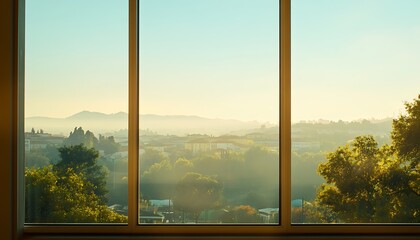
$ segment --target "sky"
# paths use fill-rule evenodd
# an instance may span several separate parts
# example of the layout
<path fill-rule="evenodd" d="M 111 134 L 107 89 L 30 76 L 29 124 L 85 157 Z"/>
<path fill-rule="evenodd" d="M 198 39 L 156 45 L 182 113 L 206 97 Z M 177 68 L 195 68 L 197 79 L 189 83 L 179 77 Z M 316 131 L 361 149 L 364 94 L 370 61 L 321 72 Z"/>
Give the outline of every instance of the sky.
<path fill-rule="evenodd" d="M 420 0 L 353 0 L 349 1 L 339 0 L 292 0 L 292 50 L 291 68 L 292 80 L 292 122 L 321 119 L 334 120 L 349 120 L 395 117 L 404 112 L 404 102 L 413 100 L 420 92 Z"/>
<path fill-rule="evenodd" d="M 278 122 L 279 116 L 279 68 L 279 51 L 278 2 L 274 0 L 171 0 L 141 0 L 140 8 L 140 114 L 179 115 L 196 115 L 204 117 L 228 119 L 268 121 L 274 123 Z M 122 0 L 95 1 L 75 0 L 28 0 L 27 8 L 26 69 L 26 116 L 66 117 L 83 110 L 111 113 L 127 110 L 127 19 L 127 2 Z"/>
<path fill-rule="evenodd" d="M 67 117 L 84 110 L 108 113 L 127 112 L 128 108 L 128 6 L 127 1 L 114 0 L 26 0 L 25 87 L 25 116 Z"/>
<path fill-rule="evenodd" d="M 140 2 L 140 111 L 146 113 L 195 115 L 214 118 L 267 121 L 277 124 L 279 117 L 279 16 L 278 0 L 176 0 L 150 0 Z"/>
<path fill-rule="evenodd" d="M 195 115 L 214 118 L 278 122 L 279 75 L 278 50 L 278 0 L 140 0 L 140 112 L 144 114 L 179 115 Z M 403 102 L 413 100 L 420 92 L 420 45 L 420 1 L 416 0 L 318 0 L 292 0 L 292 122 L 321 119 L 344 120 L 396 117 L 404 111 Z M 26 116 L 66 117 L 84 110 L 111 113 L 128 112 L 128 0 L 26 0 L 26 27 L 25 112 Z"/>

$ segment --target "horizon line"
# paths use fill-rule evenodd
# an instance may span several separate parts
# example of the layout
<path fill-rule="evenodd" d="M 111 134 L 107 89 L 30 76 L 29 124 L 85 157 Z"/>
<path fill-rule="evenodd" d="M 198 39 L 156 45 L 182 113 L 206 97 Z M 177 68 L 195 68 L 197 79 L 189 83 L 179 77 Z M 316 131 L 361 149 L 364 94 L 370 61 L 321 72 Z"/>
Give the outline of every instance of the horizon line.
<path fill-rule="evenodd" d="M 344 119 L 333 120 L 321 118 L 315 119 L 308 119 L 295 121 L 291 121 L 291 125 L 302 123 L 326 123 L 324 124 L 343 122 L 347 123 L 367 121 L 371 122 L 391 120 L 395 118 L 388 116 L 389 117 L 377 118 L 373 117 L 369 118 L 356 118 L 352 120 L 342 120 Z M 274 123 L 270 121 L 248 120 L 243 120 L 231 118 L 212 117 L 208 117 L 190 114 L 162 114 L 148 113 L 144 113 L 139 115 L 142 116 L 149 115 L 149 116 L 172 117 L 195 117 L 204 119 L 219 120 L 229 120 L 245 122 L 255 122 L 263 124 L 272 124 L 278 126 L 279 122 Z M 34 116 L 25 116 L 25 119 L 34 118 L 39 118 L 62 119 L 67 119 L 82 113 L 87 113 L 107 115 L 108 116 L 120 114 L 124 114 L 128 115 L 128 112 L 121 111 L 109 113 L 100 112 L 96 111 L 83 110 L 74 114 L 64 117 L 60 117 L 42 116 L 38 115 Z"/>

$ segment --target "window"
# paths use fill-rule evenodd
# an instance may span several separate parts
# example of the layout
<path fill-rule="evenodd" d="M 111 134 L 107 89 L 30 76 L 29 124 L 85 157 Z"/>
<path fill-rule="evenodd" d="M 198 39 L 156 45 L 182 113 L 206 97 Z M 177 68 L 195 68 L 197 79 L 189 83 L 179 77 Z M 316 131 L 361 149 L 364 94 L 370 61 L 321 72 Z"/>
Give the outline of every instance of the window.
<path fill-rule="evenodd" d="M 420 222 L 418 161 L 415 152 L 419 149 L 416 144 L 417 140 L 411 139 L 409 135 L 417 135 L 418 117 L 414 109 L 418 109 L 419 93 L 418 81 L 420 73 L 413 63 L 419 61 L 420 50 L 416 40 L 419 35 L 420 19 L 416 13 L 420 6 L 418 1 L 337 1 L 333 0 L 311 1 L 302 1 L 296 0 L 291 3 L 292 46 L 291 50 L 292 133 L 292 223 L 397 223 L 414 224 Z M 404 102 L 408 102 L 412 110 L 404 106 Z"/>
<path fill-rule="evenodd" d="M 279 224 L 279 219 L 279 54 L 279 0 L 252 1 L 232 0 L 217 1 L 211 0 L 192 1 L 186 0 L 141 0 L 140 4 L 139 21 L 140 83 L 139 87 L 140 167 L 140 205 L 139 224 Z"/>
<path fill-rule="evenodd" d="M 3 207 L 6 225 L 11 222 L 17 222 L 17 226 L 12 226 L 14 235 L 18 238 L 22 237 L 23 230 L 27 239 L 37 236 L 44 236 L 62 238 L 64 233 L 68 239 L 70 234 L 78 233 L 81 235 L 73 235 L 74 239 L 100 234 L 109 233 L 108 237 L 112 237 L 110 233 L 118 239 L 122 239 L 126 236 L 134 233 L 160 236 L 170 234 L 199 234 L 212 235 L 223 233 L 237 236 L 282 235 L 286 236 L 303 234 L 313 236 L 332 234 L 350 237 L 354 234 L 364 234 L 376 237 L 381 234 L 404 234 L 408 237 L 416 237 L 419 233 L 418 226 L 392 225 L 388 226 L 344 225 L 305 225 L 299 226 L 291 224 L 290 169 L 290 151 L 280 151 L 281 166 L 280 183 L 281 198 L 280 205 L 280 226 L 222 226 L 218 225 L 200 226 L 175 226 L 167 227 L 161 226 L 137 225 L 137 195 L 138 191 L 137 184 L 128 184 L 128 206 L 136 211 L 128 211 L 128 226 L 117 226 L 113 225 L 101 226 L 29 226 L 23 227 L 23 221 L 22 212 L 24 204 L 22 200 L 22 174 L 17 174 L 17 180 L 12 181 L 12 175 L 9 180 L 1 183 L 7 189 L 11 188 L 8 184 L 15 186 L 9 191 L 13 196 L 9 197 L 16 200 L 14 207 Z M 9 174 L 8 169 L 14 169 L 15 173 L 19 172 L 14 164 L 20 164 L 15 160 L 20 158 L 20 152 L 12 148 L 18 143 L 24 147 L 22 123 L 17 110 L 23 110 L 21 99 L 17 98 L 17 93 L 23 89 L 18 87 L 18 77 L 22 77 L 22 68 L 17 63 L 22 61 L 22 53 L 17 46 L 22 47 L 22 38 L 17 39 L 17 33 L 22 34 L 22 28 L 18 28 L 18 24 L 23 27 L 22 21 L 16 22 L 9 12 L 18 13 L 19 6 L 21 12 L 24 1 L 20 1 L 20 5 L 10 3 L 13 1 L 2 1 L 2 16 L 9 16 L 9 20 L 13 22 L 14 30 L 11 30 L 9 25 L 0 20 L 2 29 L 6 29 L 7 37 L 5 46 L 13 50 L 13 53 L 2 55 L 1 59 L 6 58 L 6 62 L 11 64 L 1 65 L 1 70 L 6 69 L 11 82 L 5 81 L 6 87 L 0 90 L 5 92 L 5 104 L 10 103 L 8 107 L 2 109 L 7 117 L 1 120 L 2 128 L 9 135 L 1 146 L 4 150 L 5 158 L 11 161 L 2 161 L 2 172 L 6 178 Z M 290 26 L 290 1 L 283 0 L 281 4 L 280 47 L 280 81 L 281 92 L 280 97 L 281 101 L 280 138 L 281 149 L 291 149 L 290 138 L 291 134 L 290 125 L 290 40 L 289 36 Z M 129 98 L 129 128 L 137 130 L 138 122 L 137 116 L 138 110 L 137 99 L 138 87 L 136 79 L 138 74 L 138 58 L 135 52 L 129 51 Z M 129 9 L 130 25 L 129 50 L 137 48 L 136 1 L 130 1 Z M 128 154 L 137 158 L 138 134 L 129 130 L 129 143 L 133 146 Z M 128 168 L 129 176 L 135 176 L 138 168 L 137 161 L 132 161 Z M 20 21 L 25 16 L 19 15 Z M 13 121 L 7 122 L 11 117 Z M 7 39 L 15 39 L 9 42 Z M 10 231 L 4 231 L 6 235 Z"/>
<path fill-rule="evenodd" d="M 127 223 L 128 189 L 127 179 L 128 165 L 128 120 L 128 1 L 69 1 L 27 0 L 25 10 L 25 107 L 24 132 L 25 148 L 24 152 L 25 168 L 25 224 L 90 223 Z"/>

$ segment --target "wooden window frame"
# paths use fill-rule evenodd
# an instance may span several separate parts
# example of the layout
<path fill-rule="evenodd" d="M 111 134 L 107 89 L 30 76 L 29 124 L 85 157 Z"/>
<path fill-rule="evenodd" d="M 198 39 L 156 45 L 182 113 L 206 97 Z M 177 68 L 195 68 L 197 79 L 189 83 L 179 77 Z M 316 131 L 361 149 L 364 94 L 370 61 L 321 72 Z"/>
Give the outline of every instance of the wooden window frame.
<path fill-rule="evenodd" d="M 170 236 L 181 239 L 188 236 L 197 238 L 203 236 L 220 240 L 220 236 L 240 238 L 258 238 L 263 236 L 279 239 L 284 238 L 303 239 L 324 237 L 346 239 L 357 237 L 361 239 L 378 238 L 418 238 L 420 234 L 419 225 L 395 224 L 291 224 L 291 156 L 290 152 L 291 140 L 291 128 L 290 113 L 291 109 L 290 38 L 290 10 L 291 0 L 280 0 L 280 115 L 280 147 L 281 151 L 280 160 L 280 225 L 195 225 L 138 225 L 137 221 L 138 171 L 138 131 L 131 131 L 138 128 L 139 108 L 138 110 L 139 74 L 138 65 L 139 61 L 138 6 L 139 0 L 129 0 L 129 130 L 129 180 L 129 220 L 128 225 L 103 224 L 99 225 L 24 225 L 24 190 L 23 161 L 18 161 L 22 154 L 20 146 L 24 146 L 23 130 L 24 54 L 24 16 L 25 0 L 6 0 L 1 2 L 2 16 L 10 20 L 1 24 L 1 30 L 6 32 L 1 49 L 10 49 L 7 53 L 0 57 L 2 63 L 0 68 L 2 76 L 6 76 L 6 81 L 2 81 L 1 90 L 3 103 L 7 106 L 1 110 L 2 118 L 0 122 L 0 127 L 6 134 L 1 136 L 1 145 L 5 159 L 1 164 L 1 174 L 4 179 L 2 186 L 10 190 L 10 197 L 6 199 L 1 225 L 10 231 L 2 231 L 6 239 L 104 239 L 126 239 L 141 238 L 151 236 L 164 239 Z"/>

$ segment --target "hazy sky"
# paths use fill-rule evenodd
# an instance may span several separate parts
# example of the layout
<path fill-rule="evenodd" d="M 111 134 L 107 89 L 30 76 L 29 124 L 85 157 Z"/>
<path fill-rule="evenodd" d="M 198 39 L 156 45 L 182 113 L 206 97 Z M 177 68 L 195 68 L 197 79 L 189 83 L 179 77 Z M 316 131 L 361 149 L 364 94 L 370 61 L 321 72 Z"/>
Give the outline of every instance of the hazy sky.
<path fill-rule="evenodd" d="M 144 113 L 200 115 L 198 116 L 278 122 L 279 106 L 278 102 L 279 96 L 279 6 L 276 0 L 149 0 L 140 2 L 140 110 Z"/>
<path fill-rule="evenodd" d="M 208 117 L 278 122 L 278 1 L 271 0 L 141 0 L 140 31 L 141 113 L 198 115 Z M 403 102 L 413 100 L 420 92 L 420 13 L 420 1 L 416 0 L 350 0 L 330 0 L 326 1 L 292 0 L 292 121 L 319 119 L 347 119 L 396 117 L 403 109 Z M 128 0 L 27 0 L 26 31 L 26 116 L 66 117 L 83 110 L 111 113 L 122 111 L 127 112 L 128 24 Z"/>
<path fill-rule="evenodd" d="M 364 118 L 376 118 L 395 117 L 403 111 L 403 103 L 416 98 L 420 91 L 420 0 L 323 0 L 319 1 L 303 0 L 292 0 L 292 121 L 306 120 L 310 119 L 349 120 Z"/>
<path fill-rule="evenodd" d="M 112 113 L 128 110 L 127 94 L 128 78 L 128 6 L 127 1 L 119 0 L 26 0 L 26 81 L 25 85 L 26 97 L 25 108 L 26 116 L 66 117 L 84 110 Z"/>
<path fill-rule="evenodd" d="M 279 40 L 278 13 L 278 1 L 272 0 L 141 0 L 140 32 L 141 113 L 197 115 L 207 117 L 278 122 L 278 71 L 278 44 Z M 27 7 L 26 116 L 39 116 L 65 117 L 82 110 L 96 111 L 109 113 L 127 110 L 127 1 L 79 0 L 28 0 Z"/>

